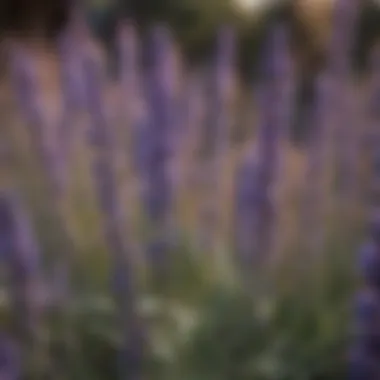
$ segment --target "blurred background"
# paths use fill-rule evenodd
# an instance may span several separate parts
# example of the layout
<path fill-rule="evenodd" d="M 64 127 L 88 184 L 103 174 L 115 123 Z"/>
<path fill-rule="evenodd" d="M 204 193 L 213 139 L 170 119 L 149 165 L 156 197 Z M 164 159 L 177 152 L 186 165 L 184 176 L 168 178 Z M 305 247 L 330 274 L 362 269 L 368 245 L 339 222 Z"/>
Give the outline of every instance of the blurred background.
<path fill-rule="evenodd" d="M 380 297 L 378 283 L 358 263 L 362 245 L 369 240 L 368 216 L 379 201 L 379 120 L 380 68 L 379 63 L 380 1 L 371 0 L 125 0 L 1 0 L 0 5 L 0 323 L 0 380 L 80 379 L 181 380 L 339 380 L 352 375 L 351 360 L 369 363 L 378 372 L 367 378 L 363 368 L 352 380 L 379 380 L 379 351 L 359 350 L 368 343 L 360 337 L 377 336 L 377 328 L 366 319 L 372 309 L 365 309 L 356 323 L 355 298 L 364 289 Z M 369 261 L 376 273 L 380 260 Z"/>
<path fill-rule="evenodd" d="M 278 18 L 284 18 L 290 23 L 299 58 L 302 62 L 302 67 L 307 68 L 318 65 L 323 55 L 331 24 L 331 13 L 333 0 L 225 0 L 204 2 L 193 0 L 162 0 L 153 2 L 135 1 L 88 0 L 83 2 L 89 24 L 96 37 L 108 48 L 112 47 L 117 21 L 131 16 L 138 26 L 143 32 L 152 22 L 164 21 L 169 23 L 181 45 L 183 51 L 194 60 L 202 59 L 209 53 L 216 26 L 228 22 L 236 26 L 242 45 L 240 52 L 242 56 L 240 61 L 245 73 L 252 76 L 253 70 L 252 65 L 255 60 L 263 31 Z M 67 21 L 69 14 L 69 2 L 61 0 L 53 2 L 40 0 L 27 1 L 23 0 L 3 1 L 1 5 L 1 28 L 3 37 L 12 33 L 31 38 L 35 37 L 54 38 Z M 357 69 L 363 69 L 366 54 L 378 34 L 379 3 L 375 0 L 363 0 L 359 26 L 356 35 L 354 58 Z"/>

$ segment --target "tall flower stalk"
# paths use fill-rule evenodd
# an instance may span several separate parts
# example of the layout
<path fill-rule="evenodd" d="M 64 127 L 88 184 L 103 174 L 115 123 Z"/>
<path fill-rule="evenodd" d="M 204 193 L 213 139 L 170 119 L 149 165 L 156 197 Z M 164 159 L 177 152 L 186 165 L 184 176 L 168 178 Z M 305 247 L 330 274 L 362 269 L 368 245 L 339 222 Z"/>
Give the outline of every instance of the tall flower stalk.
<path fill-rule="evenodd" d="M 380 334 L 379 330 L 380 314 L 380 285 L 379 281 L 380 263 L 380 226 L 378 214 L 372 217 L 369 240 L 363 246 L 359 254 L 361 274 L 363 281 L 363 287 L 355 299 L 354 312 L 353 336 L 354 342 L 351 353 L 348 378 L 354 380 L 358 379 L 369 380 L 374 380 L 380 378 L 380 361 L 379 346 Z"/>
<path fill-rule="evenodd" d="M 14 333 L 15 341 L 21 349 L 21 361 L 18 368 L 12 368 L 15 363 L 9 363 L 9 371 L 16 371 L 37 380 L 44 376 L 46 369 L 46 353 L 44 349 L 43 322 L 44 311 L 43 288 L 40 253 L 31 228 L 30 223 L 22 207 L 20 200 L 13 193 L 2 191 L 0 195 L 0 259 L 5 266 L 8 280 L 11 309 L 11 329 Z M 4 349 L 4 355 L 10 355 L 10 341 L 6 341 Z"/>
<path fill-rule="evenodd" d="M 322 74 L 316 78 L 316 88 L 315 103 L 313 106 L 311 123 L 309 127 L 307 158 L 307 164 L 305 176 L 305 184 L 303 202 L 301 206 L 301 214 L 300 235 L 302 239 L 302 247 L 308 253 L 307 258 L 315 258 L 320 255 L 325 239 L 325 230 L 324 223 L 326 215 L 326 204 L 324 204 L 329 184 L 329 177 L 328 164 L 331 163 L 331 156 L 328 143 L 331 136 L 329 127 L 331 127 L 331 91 L 333 91 L 333 84 L 330 77 L 325 74 Z"/>
<path fill-rule="evenodd" d="M 171 261 L 170 257 L 174 241 L 173 211 L 174 187 L 171 162 L 174 152 L 171 138 L 175 130 L 176 115 L 174 107 L 175 95 L 175 79 L 173 70 L 174 58 L 173 43 L 168 29 L 164 25 L 159 25 L 152 30 L 150 50 L 150 68 L 146 94 L 149 114 L 145 144 L 146 149 L 145 162 L 145 185 L 143 191 L 143 201 L 148 221 L 148 261 L 154 282 L 163 284 L 168 278 Z"/>
<path fill-rule="evenodd" d="M 236 53 L 236 37 L 233 29 L 228 26 L 224 26 L 219 31 L 216 42 L 216 50 L 214 58 L 214 64 L 211 68 L 211 99 L 209 121 L 206 126 L 206 130 L 205 143 L 208 154 L 203 163 L 202 174 L 204 175 L 205 197 L 204 204 L 202 205 L 200 227 L 201 245 L 201 249 L 206 252 L 214 253 L 217 248 L 218 233 L 221 222 L 221 185 L 224 173 L 225 165 L 229 149 L 229 140 L 232 121 L 232 108 L 236 93 L 236 77 L 235 73 Z"/>
<path fill-rule="evenodd" d="M 6 333 L 2 331 L 0 333 L 0 364 L 1 362 L 0 371 L 0 378 L 3 380 L 18 380 L 22 372 L 22 367 L 20 358 L 19 347 L 15 342 L 13 338 Z"/>
<path fill-rule="evenodd" d="M 85 80 L 87 97 L 91 120 L 90 125 L 90 131 L 91 144 L 94 150 L 94 159 L 92 167 L 92 174 L 103 222 L 104 237 L 111 256 L 111 274 L 112 290 L 117 311 L 118 322 L 121 333 L 121 346 L 118 365 L 120 379 L 142 379 L 144 367 L 143 363 L 144 355 L 144 337 L 140 318 L 138 314 L 136 287 L 130 247 L 123 224 L 123 216 L 116 179 L 112 153 L 114 144 L 113 138 L 106 113 L 103 89 L 103 81 L 100 63 L 91 53 L 87 51 L 84 63 Z"/>
<path fill-rule="evenodd" d="M 380 343 L 380 265 L 380 230 L 379 203 L 380 199 L 379 192 L 380 175 L 379 164 L 379 141 L 376 131 L 373 139 L 374 144 L 372 154 L 372 177 L 370 183 L 370 211 L 369 236 L 367 241 L 362 247 L 359 253 L 359 264 L 360 272 L 363 284 L 355 300 L 354 307 L 354 320 L 353 345 L 350 360 L 349 374 L 348 378 L 354 380 L 358 379 L 369 380 L 374 380 L 380 378 L 380 353 L 379 349 Z M 377 78 L 379 70 L 378 66 L 379 62 L 379 51 L 377 47 L 374 52 L 372 61 L 373 67 L 373 83 L 371 104 L 377 103 L 377 99 L 380 87 Z M 370 109 L 371 113 L 371 122 L 373 122 L 373 129 L 377 128 L 380 120 L 376 109 Z"/>
<path fill-rule="evenodd" d="M 354 108 L 351 102 L 354 84 L 352 76 L 352 55 L 353 49 L 356 39 L 356 31 L 362 2 L 358 0 L 339 0 L 335 2 L 332 15 L 332 26 L 330 40 L 328 46 L 326 67 L 327 75 L 331 77 L 333 85 L 330 96 L 330 105 L 333 109 L 332 120 L 333 134 L 337 168 L 337 173 L 341 180 L 340 183 L 339 195 L 342 200 L 346 200 L 350 203 L 353 199 L 352 197 L 355 193 L 356 172 L 355 168 L 356 164 L 356 153 L 357 149 L 355 135 L 354 131 L 355 127 L 354 123 L 355 119 Z"/>
<path fill-rule="evenodd" d="M 71 356 L 74 352 L 74 343 L 72 333 L 72 322 L 70 289 L 70 273 L 74 250 L 74 246 L 66 221 L 65 196 L 67 180 L 65 173 L 65 164 L 62 159 L 61 152 L 50 138 L 49 133 L 52 126 L 48 123 L 42 106 L 34 63 L 30 56 L 23 49 L 15 47 L 12 52 L 11 63 L 13 86 L 20 111 L 27 123 L 27 133 L 33 149 L 33 153 L 37 160 L 39 168 L 42 168 L 42 178 L 44 194 L 43 204 L 39 204 L 47 214 L 51 231 L 51 246 L 45 248 L 49 251 L 55 253 L 53 260 L 54 265 L 50 299 L 54 300 L 52 318 L 56 320 L 57 330 L 52 343 L 59 351 L 54 358 L 59 376 L 64 376 L 71 367 L 67 364 L 72 362 Z"/>
<path fill-rule="evenodd" d="M 255 197 L 256 193 L 256 186 L 257 160 L 254 154 L 254 147 L 249 145 L 249 151 L 238 164 L 234 184 L 235 184 L 234 193 L 233 238 L 233 245 L 236 252 L 236 258 L 238 269 L 244 271 L 248 278 L 252 275 L 253 264 L 254 260 L 254 246 L 255 236 L 253 235 L 254 227 L 254 218 L 257 206 L 257 201 Z"/>
<path fill-rule="evenodd" d="M 86 107 L 83 82 L 81 44 L 85 43 L 87 32 L 82 12 L 79 8 L 73 8 L 71 14 L 71 18 L 66 28 L 60 36 L 58 43 L 58 50 L 62 103 L 62 107 L 60 116 L 58 120 L 56 144 L 57 144 L 56 150 L 60 152 L 60 159 L 62 167 L 64 186 L 67 187 L 68 183 L 69 170 L 71 153 L 73 152 L 73 147 L 77 137 L 80 118 L 80 111 Z"/>
<path fill-rule="evenodd" d="M 380 113 L 379 109 L 380 101 L 380 45 L 376 45 L 371 56 L 370 68 L 371 72 L 370 76 L 369 91 L 367 102 L 368 106 L 366 109 L 366 115 L 368 118 L 369 125 L 368 136 L 368 144 L 370 156 L 372 159 L 373 171 L 377 174 L 372 177 L 370 183 L 370 190 L 375 198 L 372 201 L 377 202 L 378 198 L 377 189 L 380 189 L 380 177 L 377 176 L 380 166 L 380 135 L 378 130 L 380 119 Z"/>
<path fill-rule="evenodd" d="M 333 6 L 331 31 L 327 49 L 326 66 L 322 72 L 318 73 L 315 83 L 315 94 L 310 126 L 305 183 L 304 200 L 302 207 L 301 225 L 302 247 L 314 258 L 319 257 L 326 239 L 326 230 L 327 212 L 332 209 L 332 205 L 329 201 L 333 183 L 333 176 L 335 171 L 334 164 L 337 163 L 337 169 L 342 185 L 338 194 L 353 203 L 357 178 L 356 174 L 357 160 L 357 144 L 355 132 L 355 99 L 353 95 L 353 83 L 351 77 L 351 63 L 350 58 L 352 50 L 357 19 L 360 7 L 360 2 L 356 0 L 338 0 Z"/>
<path fill-rule="evenodd" d="M 120 154 L 117 160 L 118 166 L 124 174 L 130 174 L 123 190 L 124 199 L 128 198 L 128 202 L 136 202 L 138 205 L 146 169 L 147 138 L 148 128 L 148 116 L 146 100 L 144 96 L 142 71 L 141 66 L 142 61 L 141 46 L 137 28 L 135 24 L 130 20 L 124 20 L 118 27 L 117 42 L 119 54 L 120 86 L 120 100 L 118 104 L 119 109 L 118 114 L 118 120 L 116 133 L 119 138 L 117 150 Z M 135 239 L 135 251 L 143 250 L 143 245 L 140 239 Z"/>
<path fill-rule="evenodd" d="M 258 263 L 268 260 L 272 251 L 275 237 L 275 193 L 279 171 L 279 166 L 282 159 L 284 139 L 288 131 L 289 123 L 284 112 L 286 89 L 286 79 L 289 74 L 289 48 L 288 33 L 284 26 L 280 25 L 271 32 L 264 56 L 263 67 L 263 82 L 265 86 L 259 88 L 259 101 L 261 112 L 257 132 L 257 162 L 254 189 L 252 196 L 255 206 L 253 231 L 254 247 L 252 254 L 254 262 Z"/>
<path fill-rule="evenodd" d="M 119 25 L 117 39 L 119 53 L 120 71 L 120 79 L 122 98 L 121 102 L 122 116 L 123 120 L 126 120 L 128 125 L 134 126 L 133 123 L 136 112 L 135 106 L 140 90 L 140 58 L 140 49 L 136 27 L 132 22 L 128 20 Z"/>
<path fill-rule="evenodd" d="M 181 138 L 178 144 L 179 147 L 177 155 L 178 167 L 177 169 L 180 174 L 179 189 L 177 188 L 178 195 L 183 197 L 183 203 L 181 200 L 179 204 L 189 205 L 186 201 L 190 194 L 192 198 L 199 190 L 199 175 L 200 169 L 198 163 L 199 156 L 198 156 L 201 145 L 201 140 L 204 124 L 205 108 L 205 99 L 203 91 L 202 81 L 202 77 L 199 72 L 193 72 L 187 74 L 181 100 L 181 116 L 180 120 L 182 127 Z M 196 235 L 199 231 L 193 231 Z M 195 235 L 192 239 L 196 240 Z"/>

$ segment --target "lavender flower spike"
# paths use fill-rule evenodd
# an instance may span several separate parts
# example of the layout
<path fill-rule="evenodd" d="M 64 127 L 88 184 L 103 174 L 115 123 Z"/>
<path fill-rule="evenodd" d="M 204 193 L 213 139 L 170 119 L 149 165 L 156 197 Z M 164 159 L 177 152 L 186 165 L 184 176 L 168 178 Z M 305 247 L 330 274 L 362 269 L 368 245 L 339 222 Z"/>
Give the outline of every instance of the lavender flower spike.
<path fill-rule="evenodd" d="M 359 290 L 355 303 L 353 347 L 352 348 L 353 353 L 350 358 L 349 374 L 349 378 L 353 380 L 360 379 L 376 380 L 380 378 L 380 207 L 380 189 L 378 185 L 380 182 L 379 159 L 380 142 L 377 130 L 379 122 L 379 115 L 375 108 L 370 109 L 371 113 L 370 115 L 372 138 L 372 175 L 370 181 L 370 192 L 369 196 L 370 202 L 369 206 L 370 212 L 368 231 L 368 241 L 363 246 L 359 253 L 359 270 L 364 283 L 363 289 Z M 373 73 L 371 106 L 377 103 L 378 92 L 380 88 L 378 79 L 379 71 L 378 67 L 379 63 L 380 51 L 376 45 L 372 57 Z"/>
<path fill-rule="evenodd" d="M 316 98 L 314 106 L 313 104 L 311 130 L 309 134 L 309 144 L 307 154 L 307 166 L 305 180 L 305 189 L 303 202 L 300 228 L 302 232 L 303 242 L 305 250 L 310 253 L 310 256 L 314 259 L 319 256 L 323 245 L 325 236 L 324 225 L 325 209 L 323 201 L 328 181 L 326 168 L 330 165 L 328 150 L 329 124 L 331 107 L 330 100 L 332 85 L 331 78 L 324 73 L 316 78 Z"/>
<path fill-rule="evenodd" d="M 174 153 L 171 139 L 176 127 L 175 123 L 176 117 L 174 106 L 175 80 L 173 74 L 174 54 L 170 32 L 164 25 L 158 25 L 152 31 L 150 52 L 151 56 L 151 62 L 149 81 L 147 85 L 147 92 L 149 119 L 146 152 L 145 190 L 143 194 L 145 208 L 148 219 L 148 225 L 151 236 L 148 251 L 148 261 L 151 266 L 154 281 L 164 282 L 167 278 L 170 261 L 169 257 L 172 245 L 173 221 L 173 180 L 171 170 L 171 160 Z"/>
<path fill-rule="evenodd" d="M 120 102 L 120 125 L 122 125 L 122 133 L 126 130 L 125 126 L 128 126 L 129 139 L 133 141 L 139 132 L 141 114 L 142 102 L 140 70 L 139 66 L 140 60 L 140 52 L 137 31 L 134 24 L 129 19 L 119 25 L 117 39 L 120 68 L 121 93 Z M 122 144 L 122 150 L 125 150 L 126 141 L 123 133 L 121 138 Z M 128 144 L 128 148 L 134 148 L 133 144 Z"/>
<path fill-rule="evenodd" d="M 46 190 L 44 202 L 49 220 L 53 224 L 52 231 L 56 233 L 53 251 L 56 253 L 51 291 L 53 297 L 58 301 L 55 305 L 59 311 L 56 316 L 59 321 L 58 325 L 62 326 L 62 335 L 57 340 L 66 354 L 61 357 L 57 358 L 60 374 L 64 374 L 68 369 L 68 364 L 63 362 L 71 362 L 70 356 L 73 352 L 74 338 L 71 334 L 72 330 L 70 325 L 72 321 L 70 303 L 70 273 L 72 269 L 70 265 L 74 252 L 74 246 L 65 217 L 65 194 L 67 179 L 65 172 L 65 163 L 62 159 L 61 150 L 50 140 L 48 131 L 52 128 L 47 122 L 46 116 L 40 103 L 40 91 L 37 81 L 34 62 L 25 51 L 15 45 L 11 55 L 12 82 L 18 104 L 27 122 L 28 134 L 39 165 L 42 169 L 44 190 Z"/>
<path fill-rule="evenodd" d="M 137 95 L 139 83 L 139 58 L 140 54 L 136 29 L 134 25 L 131 21 L 126 21 L 119 25 L 118 34 L 119 57 L 121 74 L 121 81 L 123 96 L 123 102 L 122 107 L 123 109 L 127 108 L 126 111 L 127 118 L 130 118 L 130 113 L 133 112 L 133 105 L 134 97 Z"/>
<path fill-rule="evenodd" d="M 339 198 L 343 200 L 347 199 L 349 205 L 355 202 L 355 186 L 356 182 L 355 171 L 352 167 L 357 162 L 356 151 L 355 120 L 355 106 L 359 100 L 352 97 L 354 86 L 351 74 L 352 68 L 352 54 L 354 46 L 356 30 L 361 8 L 363 1 L 357 0 L 338 0 L 334 3 L 331 36 L 328 48 L 327 65 L 326 70 L 333 80 L 334 86 L 331 90 L 332 94 L 330 105 L 332 107 L 334 120 L 331 126 L 333 128 L 334 148 L 337 171 L 342 180 Z"/>
<path fill-rule="evenodd" d="M 349 69 L 349 56 L 352 51 L 353 43 L 355 36 L 356 27 L 360 12 L 362 1 L 360 0 L 337 0 L 334 5 L 332 19 L 332 28 L 330 42 L 328 49 L 328 70 L 330 70 L 334 76 L 338 76 L 341 77 L 346 75 Z"/>
<path fill-rule="evenodd" d="M 82 57 L 80 53 L 81 46 L 85 41 L 87 32 L 82 17 L 83 16 L 79 9 L 74 9 L 72 13 L 70 22 L 59 38 L 58 45 L 58 50 L 60 61 L 60 71 L 62 102 L 62 108 L 60 117 L 58 121 L 56 148 L 60 155 L 60 160 L 62 167 L 62 175 L 65 187 L 68 181 L 69 161 L 73 145 L 75 141 L 76 130 L 79 125 L 79 111 L 85 107 L 85 99 L 82 68 L 83 70 L 83 66 L 81 61 Z"/>
<path fill-rule="evenodd" d="M 40 351 L 43 349 L 42 332 L 43 305 L 42 292 L 42 282 L 40 264 L 40 254 L 32 233 L 30 224 L 19 201 L 12 193 L 0 193 L 0 257 L 7 268 L 12 309 L 12 325 L 18 341 L 23 349 L 23 373 L 26 368 L 31 369 L 33 378 L 39 378 L 43 377 L 45 355 Z"/>
<path fill-rule="evenodd" d="M 379 378 L 380 374 L 380 277 L 380 253 L 379 236 L 364 245 L 360 253 L 360 265 L 365 284 L 365 288 L 359 292 L 355 302 L 354 325 L 353 337 L 355 341 L 350 359 L 350 379 L 362 379 L 375 380 Z M 377 219 L 376 223 L 380 223 Z M 379 230 L 379 226 L 375 229 Z M 375 234 L 378 235 L 379 231 Z"/>
<path fill-rule="evenodd" d="M 129 194 L 133 190 L 134 199 L 141 184 L 141 175 L 145 170 L 145 164 L 146 138 L 148 114 L 146 108 L 146 102 L 143 95 L 140 61 L 141 55 L 138 36 L 136 28 L 132 21 L 126 20 L 119 25 L 117 39 L 120 69 L 120 94 L 121 92 L 118 114 L 120 129 L 116 131 L 119 136 L 120 158 L 120 162 L 128 162 L 129 168 L 136 174 L 141 174 L 136 176 L 136 186 L 129 185 Z"/>
<path fill-rule="evenodd" d="M 116 304 L 122 339 L 122 346 L 119 358 L 120 379 L 142 379 L 143 373 L 143 354 L 144 338 L 140 319 L 137 313 L 137 307 L 135 283 L 133 273 L 134 269 L 131 263 L 131 251 L 124 240 L 123 219 L 115 175 L 112 156 L 112 137 L 108 123 L 103 99 L 101 73 L 98 61 L 88 52 L 84 64 L 85 80 L 89 109 L 91 118 L 90 127 L 92 145 L 95 149 L 95 160 L 93 164 L 93 178 L 100 208 L 104 222 L 104 233 L 111 257 L 112 271 L 112 289 Z"/>
<path fill-rule="evenodd" d="M 237 263 L 240 270 L 249 272 L 242 275 L 248 275 L 248 278 L 252 276 L 253 258 L 254 243 L 255 237 L 252 233 L 254 230 L 254 217 L 257 205 L 256 192 L 256 180 L 255 175 L 257 172 L 257 161 L 254 155 L 254 148 L 249 145 L 249 151 L 243 158 L 237 169 L 235 182 L 234 205 L 234 218 L 233 223 L 234 237 L 234 248 L 236 252 Z"/>
<path fill-rule="evenodd" d="M 0 332 L 0 380 L 19 380 L 22 372 L 22 367 L 19 352 L 19 348 L 11 338 L 5 332 Z"/>
<path fill-rule="evenodd" d="M 37 80 L 35 63 L 29 54 L 20 47 L 14 46 L 11 52 L 11 61 L 12 83 L 15 94 L 16 100 L 25 120 L 27 121 L 29 130 L 28 131 L 36 152 L 39 157 L 49 179 L 50 186 L 56 197 L 60 197 L 64 188 L 64 180 L 62 176 L 62 164 L 59 153 L 51 143 L 48 137 L 47 133 L 49 129 L 43 109 L 41 105 L 40 90 Z"/>
<path fill-rule="evenodd" d="M 256 204 L 254 217 L 254 229 L 255 247 L 252 253 L 255 259 L 260 261 L 271 252 L 274 242 L 275 214 L 274 195 L 282 152 L 281 145 L 286 134 L 289 122 L 283 109 L 285 101 L 290 100 L 283 97 L 287 95 L 286 89 L 289 64 L 288 35 L 285 27 L 281 25 L 274 29 L 271 34 L 267 45 L 264 60 L 263 80 L 266 86 L 260 89 L 261 105 L 262 112 L 258 127 L 257 138 L 257 171 L 255 175 L 255 199 Z"/>
<path fill-rule="evenodd" d="M 218 229 L 220 218 L 219 212 L 221 199 L 220 188 L 219 184 L 220 182 L 228 150 L 230 128 L 232 123 L 232 108 L 235 97 L 236 83 L 236 78 L 234 69 L 236 61 L 236 36 L 233 29 L 229 26 L 224 26 L 219 31 L 216 43 L 216 50 L 214 67 L 212 67 L 211 97 L 210 120 L 210 125 L 206 133 L 206 145 L 211 151 L 206 160 L 204 172 L 205 188 L 207 197 L 202 211 L 201 232 L 200 230 L 202 250 L 210 251 L 214 251 L 216 247 Z"/>

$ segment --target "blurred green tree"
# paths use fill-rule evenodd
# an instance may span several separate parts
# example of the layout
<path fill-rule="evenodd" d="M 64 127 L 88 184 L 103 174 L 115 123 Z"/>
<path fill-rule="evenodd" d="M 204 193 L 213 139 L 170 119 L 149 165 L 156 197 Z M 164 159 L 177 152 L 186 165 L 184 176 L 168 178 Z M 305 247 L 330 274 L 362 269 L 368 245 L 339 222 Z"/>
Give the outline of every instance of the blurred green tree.
<path fill-rule="evenodd" d="M 311 41 L 310 30 L 304 21 L 297 16 L 297 4 L 295 0 L 285 0 L 274 2 L 255 15 L 243 10 L 237 6 L 237 0 L 87 0 L 82 0 L 88 12 L 88 19 L 95 35 L 108 46 L 112 48 L 117 20 L 124 18 L 133 18 L 144 35 L 148 27 L 154 22 L 166 22 L 171 26 L 184 53 L 193 61 L 211 55 L 217 25 L 224 23 L 233 24 L 237 30 L 240 48 L 240 69 L 248 79 L 257 74 L 257 59 L 261 44 L 270 25 L 280 18 L 290 21 L 293 45 L 305 76 L 311 76 L 319 68 L 324 53 L 319 46 L 315 46 Z M 12 32 L 21 35 L 32 35 L 36 32 L 47 37 L 54 37 L 67 22 L 70 0 L 1 0 L 0 5 L 0 32 Z M 379 36 L 380 28 L 380 6 L 373 0 L 363 0 L 363 5 L 354 57 L 356 68 L 363 69 L 370 49 Z"/>

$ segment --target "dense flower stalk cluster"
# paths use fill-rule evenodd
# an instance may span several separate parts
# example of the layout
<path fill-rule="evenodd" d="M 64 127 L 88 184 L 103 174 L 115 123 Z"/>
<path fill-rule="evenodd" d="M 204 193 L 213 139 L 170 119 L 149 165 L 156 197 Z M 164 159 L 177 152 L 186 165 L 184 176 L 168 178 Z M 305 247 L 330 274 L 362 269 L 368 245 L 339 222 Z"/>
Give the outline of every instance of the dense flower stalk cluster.
<path fill-rule="evenodd" d="M 182 226 L 177 217 L 177 196 L 185 187 L 195 187 L 194 196 L 200 205 L 195 207 L 201 253 L 213 253 L 219 259 L 219 250 L 229 240 L 224 235 L 223 204 L 226 178 L 234 165 L 226 165 L 227 159 L 238 157 L 234 188 L 233 244 L 244 281 L 251 278 L 254 270 L 266 275 L 262 265 L 272 258 L 277 239 L 278 184 L 286 176 L 281 169 L 286 154 L 291 117 L 295 106 L 294 91 L 296 80 L 289 30 L 285 24 L 276 25 L 265 44 L 260 84 L 256 87 L 258 121 L 253 140 L 247 144 L 247 155 L 236 155 L 230 134 L 237 100 L 237 37 L 233 28 L 225 26 L 220 29 L 212 62 L 206 73 L 189 66 L 185 78 L 181 74 L 185 71 L 169 28 L 160 24 L 152 29 L 146 52 L 133 22 L 122 23 L 118 31 L 119 87 L 116 118 L 111 120 L 108 100 L 114 88 L 107 87 L 102 60 L 95 54 L 79 9 L 73 13 L 73 19 L 59 40 L 58 52 L 61 87 L 62 107 L 56 123 L 49 123 L 41 103 L 41 94 L 33 61 L 23 48 L 12 50 L 12 79 L 18 105 L 28 124 L 29 138 L 47 181 L 46 202 L 64 239 L 56 242 L 59 254 L 52 292 L 62 315 L 70 309 L 70 264 L 76 248 L 70 236 L 65 213 L 69 196 L 70 159 L 78 134 L 80 112 L 88 116 L 86 144 L 91 154 L 91 176 L 100 217 L 101 229 L 111 264 L 111 288 L 121 341 L 118 366 L 120 379 L 144 379 L 148 329 L 139 310 L 139 294 L 135 275 L 133 235 L 124 219 L 124 199 L 133 204 L 119 184 L 118 157 L 132 163 L 124 178 L 139 184 L 139 199 L 145 220 L 144 236 L 140 236 L 155 291 L 164 284 L 164 291 L 174 267 L 178 231 Z M 311 117 L 310 145 L 306 154 L 306 192 L 302 225 L 308 253 L 318 254 L 323 248 L 323 216 L 321 212 L 325 187 L 324 174 L 329 159 L 328 144 L 332 134 L 330 126 L 339 120 L 337 130 L 349 139 L 340 152 L 346 156 L 346 170 L 355 157 L 351 148 L 355 137 L 348 133 L 353 125 L 351 120 L 334 117 L 355 99 L 351 92 L 344 94 L 346 87 L 352 85 L 348 54 L 359 6 L 358 0 L 337 0 L 326 68 L 316 79 L 314 108 Z M 0 260 L 7 262 L 15 330 L 21 337 L 13 339 L 0 332 L 0 379 L 16 380 L 23 359 L 18 340 L 38 341 L 43 308 L 41 302 L 41 264 L 38 250 L 19 200 L 7 193 L 0 193 Z M 362 248 L 361 259 L 365 285 L 358 298 L 355 326 L 356 339 L 350 372 L 354 379 L 369 380 L 380 378 L 379 364 L 380 320 L 380 221 L 375 215 L 371 228 L 371 241 Z M 67 379 L 68 354 L 54 369 Z M 191 181 L 194 167 L 201 178 L 203 195 Z M 353 187 L 354 171 L 349 169 L 347 185 Z M 69 348 L 70 334 L 66 325 L 67 340 L 62 344 Z M 201 158 L 203 144 L 208 152 Z M 52 140 L 49 135 L 52 130 L 56 132 Z"/>
<path fill-rule="evenodd" d="M 342 198 L 345 194 L 352 204 L 355 191 L 357 156 L 355 134 L 355 103 L 357 99 L 352 95 L 351 63 L 349 58 L 354 44 L 354 35 L 360 8 L 360 2 L 356 0 L 339 0 L 333 4 L 333 20 L 327 52 L 326 65 L 321 70 L 315 80 L 314 93 L 314 99 L 310 116 L 310 130 L 308 142 L 307 161 L 307 166 L 305 182 L 304 201 L 302 208 L 301 227 L 305 249 L 309 251 L 314 258 L 319 256 L 319 252 L 323 249 L 326 235 L 325 226 L 326 210 L 333 205 L 325 203 L 328 190 L 332 184 L 333 176 L 338 174 L 342 185 L 338 195 Z"/>

